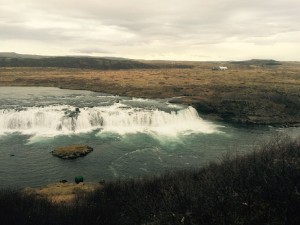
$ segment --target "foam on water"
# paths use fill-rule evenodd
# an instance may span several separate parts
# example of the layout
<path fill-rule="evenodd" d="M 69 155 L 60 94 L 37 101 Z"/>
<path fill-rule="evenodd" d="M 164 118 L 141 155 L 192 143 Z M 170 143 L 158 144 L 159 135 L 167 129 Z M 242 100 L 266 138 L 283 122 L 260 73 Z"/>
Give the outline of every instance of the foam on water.
<path fill-rule="evenodd" d="M 217 126 L 209 122 L 202 120 L 198 115 L 197 111 L 192 107 L 190 107 L 176 111 L 166 112 L 161 110 L 132 107 L 119 103 L 114 103 L 113 105 L 105 106 L 77 108 L 73 106 L 65 105 L 61 105 L 41 107 L 35 107 L 23 108 L 18 110 L 14 109 L 0 109 L 0 134 L 19 132 L 25 134 L 49 137 L 59 135 L 67 135 L 88 132 L 99 129 L 103 132 L 117 133 L 121 135 L 131 133 L 152 133 L 162 135 L 174 136 L 180 133 L 191 133 L 198 132 L 210 134 L 218 131 Z"/>

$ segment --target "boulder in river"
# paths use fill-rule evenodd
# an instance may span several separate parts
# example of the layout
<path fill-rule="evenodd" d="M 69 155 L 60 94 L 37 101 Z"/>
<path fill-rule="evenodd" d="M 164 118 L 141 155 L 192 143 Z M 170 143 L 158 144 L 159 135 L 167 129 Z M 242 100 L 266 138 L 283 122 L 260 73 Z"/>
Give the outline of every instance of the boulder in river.
<path fill-rule="evenodd" d="M 76 176 L 75 179 L 75 183 L 78 184 L 84 181 L 83 177 L 81 176 Z"/>
<path fill-rule="evenodd" d="M 85 145 L 69 145 L 71 146 L 60 147 L 55 149 L 51 152 L 53 155 L 63 159 L 74 159 L 80 157 L 82 157 L 93 151 L 93 148 L 89 146 Z"/>

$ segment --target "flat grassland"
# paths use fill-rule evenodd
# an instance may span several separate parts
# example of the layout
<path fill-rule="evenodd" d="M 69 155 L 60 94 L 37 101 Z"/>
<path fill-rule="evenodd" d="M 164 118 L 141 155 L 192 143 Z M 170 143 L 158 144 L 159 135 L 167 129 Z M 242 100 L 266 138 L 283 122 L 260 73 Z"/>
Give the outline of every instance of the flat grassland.
<path fill-rule="evenodd" d="M 252 60 L 243 62 L 184 62 L 184 64 L 192 66 L 192 68 L 167 68 L 145 69 L 110 70 L 83 69 L 44 67 L 0 67 L 0 86 L 42 86 L 88 90 L 123 96 L 151 98 L 172 98 L 171 102 L 193 105 L 204 117 L 242 124 L 264 124 L 285 126 L 300 125 L 300 62 L 281 62 L 275 65 L 264 64 L 259 61 Z M 212 70 L 213 67 L 221 65 L 229 66 L 227 71 Z M 148 61 L 149 64 L 160 65 L 160 61 Z M 171 64 L 177 62 L 167 62 Z"/>

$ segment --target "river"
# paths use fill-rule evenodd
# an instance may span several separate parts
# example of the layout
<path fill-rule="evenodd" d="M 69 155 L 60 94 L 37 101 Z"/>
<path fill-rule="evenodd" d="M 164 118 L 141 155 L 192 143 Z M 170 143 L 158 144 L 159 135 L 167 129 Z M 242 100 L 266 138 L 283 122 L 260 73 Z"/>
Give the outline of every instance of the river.
<path fill-rule="evenodd" d="M 156 100 L 124 97 L 86 91 L 68 90 L 44 87 L 0 87 L 0 187 L 35 187 L 65 179 L 72 182 L 75 176 L 82 175 L 86 181 L 93 182 L 105 180 L 123 179 L 147 175 L 160 174 L 166 171 L 185 168 L 197 168 L 206 165 L 210 162 L 220 160 L 226 153 L 237 154 L 243 154 L 251 151 L 261 143 L 278 133 L 285 133 L 295 137 L 300 135 L 300 128 L 246 127 L 240 127 L 203 120 L 193 107 L 180 105 L 170 104 L 168 99 L 162 99 Z M 50 153 L 54 148 L 72 144 L 86 144 L 94 148 L 93 152 L 84 157 L 72 160 L 65 160 L 55 157 Z"/>

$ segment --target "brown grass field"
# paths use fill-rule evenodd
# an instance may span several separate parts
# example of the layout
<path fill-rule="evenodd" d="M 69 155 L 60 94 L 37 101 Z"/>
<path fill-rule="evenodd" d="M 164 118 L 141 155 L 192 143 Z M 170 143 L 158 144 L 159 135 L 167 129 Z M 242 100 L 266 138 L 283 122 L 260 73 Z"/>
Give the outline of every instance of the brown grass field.
<path fill-rule="evenodd" d="M 286 126 L 299 125 L 300 121 L 300 62 L 283 62 L 279 65 L 268 65 L 252 63 L 206 62 L 184 62 L 185 65 L 192 65 L 193 68 L 144 69 L 112 70 L 79 69 L 65 68 L 9 67 L 0 67 L 0 86 L 41 86 L 88 90 L 107 93 L 116 95 L 149 98 L 164 98 L 181 97 L 170 100 L 173 102 L 193 105 L 202 116 L 234 123 L 251 124 L 264 124 Z M 219 65 L 229 66 L 227 71 L 212 71 L 212 67 Z M 160 62 L 148 61 L 159 66 Z"/>
<path fill-rule="evenodd" d="M 49 200 L 53 203 L 71 203 L 75 201 L 76 201 L 76 196 L 84 195 L 86 194 L 94 191 L 103 188 L 103 186 L 99 184 L 95 183 L 80 183 L 78 184 L 66 182 L 67 183 L 57 183 L 49 184 L 45 186 L 38 188 L 26 188 L 22 191 L 27 194 L 33 194 L 37 196 L 38 197 L 45 198 Z M 83 197 L 85 196 L 80 196 Z"/>

